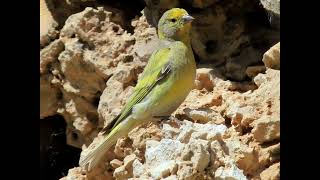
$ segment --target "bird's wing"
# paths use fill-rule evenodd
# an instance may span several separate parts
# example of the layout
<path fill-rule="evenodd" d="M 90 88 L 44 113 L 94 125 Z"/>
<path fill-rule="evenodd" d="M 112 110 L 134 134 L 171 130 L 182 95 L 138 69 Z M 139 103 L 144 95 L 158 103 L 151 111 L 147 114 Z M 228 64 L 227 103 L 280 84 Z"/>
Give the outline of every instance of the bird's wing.
<path fill-rule="evenodd" d="M 150 58 L 148 63 L 140 77 L 137 84 L 134 89 L 133 93 L 118 116 L 113 119 L 111 123 L 106 127 L 102 130 L 105 134 L 108 133 L 121 122 L 131 113 L 133 106 L 140 102 L 148 95 L 155 85 L 165 77 L 171 72 L 170 57 L 170 48 L 168 47 L 160 49 L 154 53 L 152 55 Z"/>

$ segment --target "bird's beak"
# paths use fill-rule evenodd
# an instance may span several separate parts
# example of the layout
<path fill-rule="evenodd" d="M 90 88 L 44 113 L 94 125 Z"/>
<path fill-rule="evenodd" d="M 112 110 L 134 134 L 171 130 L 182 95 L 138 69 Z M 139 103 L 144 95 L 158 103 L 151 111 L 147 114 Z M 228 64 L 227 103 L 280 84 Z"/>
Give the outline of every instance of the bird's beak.
<path fill-rule="evenodd" d="M 183 17 L 182 15 L 182 18 L 185 24 L 193 21 L 195 18 L 191 17 L 193 16 L 188 15 L 184 15 Z"/>

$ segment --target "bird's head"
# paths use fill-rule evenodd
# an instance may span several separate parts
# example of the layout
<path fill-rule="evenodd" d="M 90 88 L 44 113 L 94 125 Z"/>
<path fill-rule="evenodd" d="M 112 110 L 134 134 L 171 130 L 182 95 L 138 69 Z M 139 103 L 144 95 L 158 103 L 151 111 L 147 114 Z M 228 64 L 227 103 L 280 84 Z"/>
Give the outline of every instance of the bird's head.
<path fill-rule="evenodd" d="M 160 39 L 168 39 L 180 41 L 184 41 L 189 39 L 190 37 L 191 23 L 194 19 L 193 17 L 188 14 L 186 10 L 179 8 L 174 8 L 165 12 L 160 19 L 158 25 L 158 34 Z"/>

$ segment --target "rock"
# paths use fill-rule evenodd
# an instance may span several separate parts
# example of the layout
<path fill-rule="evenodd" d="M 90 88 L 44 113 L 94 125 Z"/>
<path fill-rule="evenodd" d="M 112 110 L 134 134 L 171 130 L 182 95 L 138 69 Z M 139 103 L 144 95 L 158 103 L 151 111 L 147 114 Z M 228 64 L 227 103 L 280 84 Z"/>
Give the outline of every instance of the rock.
<path fill-rule="evenodd" d="M 189 141 L 192 136 L 193 133 L 196 132 L 202 132 L 200 133 L 206 132 L 206 136 L 205 139 L 212 140 L 216 139 L 222 135 L 226 130 L 227 129 L 225 125 L 206 124 L 202 124 L 194 123 L 194 124 L 190 122 L 185 120 L 181 126 L 180 127 L 180 133 L 177 137 L 177 141 L 178 140 L 185 143 Z"/>
<path fill-rule="evenodd" d="M 119 157 L 124 158 L 124 157 L 133 153 L 132 145 L 132 141 L 128 138 L 124 137 L 119 139 L 118 140 L 115 146 L 114 151 L 115 155 L 117 155 Z"/>
<path fill-rule="evenodd" d="M 200 109 L 193 109 L 185 108 L 184 111 L 188 117 L 195 121 L 196 122 L 204 123 L 211 122 L 217 124 L 223 124 L 224 122 L 224 118 L 218 112 L 214 111 L 211 109 L 204 109 L 206 108 Z"/>
<path fill-rule="evenodd" d="M 115 78 L 111 77 L 108 81 L 107 83 L 107 87 L 103 90 L 102 94 L 100 97 L 100 99 L 97 111 L 98 111 L 100 119 L 100 124 L 103 124 L 100 126 L 107 126 L 120 112 L 126 101 L 124 100 L 126 99 L 131 95 L 133 88 L 132 86 L 127 86 L 129 87 L 124 88 L 123 83 L 120 82 L 113 79 Z"/>
<path fill-rule="evenodd" d="M 93 128 L 93 126 L 91 122 L 86 119 L 78 118 L 76 118 L 73 123 L 73 126 L 76 127 L 74 128 L 78 130 L 84 135 L 88 134 Z"/>
<path fill-rule="evenodd" d="M 158 166 L 158 167 L 153 169 L 150 173 L 152 178 L 155 179 L 162 179 L 168 177 L 171 173 L 172 172 L 173 174 L 176 173 L 177 169 L 177 165 L 175 161 L 174 160 L 170 160 L 170 161 L 163 162 L 163 163 Z"/>
<path fill-rule="evenodd" d="M 79 167 L 74 167 L 76 168 L 69 169 L 67 176 L 64 177 L 59 180 L 80 180 L 97 179 L 112 179 L 112 173 L 102 171 L 104 170 L 100 168 L 97 168 L 94 170 L 90 172 L 86 172 L 82 169 Z"/>
<path fill-rule="evenodd" d="M 236 49 L 247 39 L 240 36 L 244 30 L 243 22 L 241 21 L 235 22 L 233 27 L 229 27 L 227 20 L 227 16 L 225 11 L 220 5 L 210 7 L 205 10 L 196 13 L 190 14 L 196 19 L 193 23 L 192 34 L 191 32 L 192 40 L 192 45 L 194 52 L 199 58 L 203 62 L 211 62 L 217 65 L 221 64 L 225 62 L 226 58 L 236 51 Z M 196 0 L 195 2 L 204 2 Z"/>
<path fill-rule="evenodd" d="M 61 71 L 64 75 L 64 81 L 62 85 L 65 91 L 76 95 L 81 96 L 89 101 L 96 97 L 97 93 L 102 92 L 105 87 L 105 83 L 104 79 L 100 74 L 94 73 L 96 67 L 91 63 L 83 59 L 84 52 L 82 48 L 83 44 L 78 41 L 71 41 L 65 44 L 65 50 L 59 55 L 58 59 L 61 65 Z"/>
<path fill-rule="evenodd" d="M 147 148 L 145 153 L 146 165 L 149 166 L 151 175 L 153 179 L 159 179 L 170 175 L 170 173 L 176 171 L 177 166 L 174 160 L 177 155 L 180 151 L 182 151 L 184 145 L 178 141 L 167 139 L 163 139 L 156 145 L 151 145 L 149 144 L 154 142 L 152 141 L 147 141 Z"/>
<path fill-rule="evenodd" d="M 67 144 L 80 148 L 84 142 L 86 144 L 90 143 L 92 137 L 89 135 L 97 135 L 92 132 L 95 123 L 97 123 L 97 115 L 94 106 L 83 99 L 68 93 L 62 90 L 63 94 L 64 103 L 62 107 L 58 109 L 58 113 L 62 114 L 67 123 Z M 86 135 L 90 138 L 85 138 Z"/>
<path fill-rule="evenodd" d="M 235 180 L 247 180 L 246 176 L 244 176 L 243 172 L 232 162 L 229 161 L 225 166 L 226 167 L 220 167 L 216 170 L 214 179 L 215 178 L 217 180 L 228 180 L 226 179 Z"/>
<path fill-rule="evenodd" d="M 209 107 L 216 107 L 221 106 L 223 101 L 223 96 L 222 98 L 221 94 L 216 94 L 212 92 L 205 92 L 203 93 L 199 91 L 194 89 L 189 94 L 186 98 L 185 100 L 173 114 L 176 117 L 180 119 L 180 118 L 184 118 L 189 115 L 185 113 L 191 110 L 189 109 L 201 109 L 207 111 L 211 111 L 212 108 Z M 218 114 L 216 118 L 215 116 L 212 120 L 219 122 L 219 116 Z"/>
<path fill-rule="evenodd" d="M 253 130 L 252 129 L 254 139 L 259 142 L 262 143 L 280 139 L 280 119 L 276 118 L 277 117 L 264 116 L 254 122 L 256 123 L 255 124 Z"/>
<path fill-rule="evenodd" d="M 64 50 L 64 43 L 59 39 L 54 41 L 50 44 L 50 45 L 40 51 L 40 74 L 43 74 L 53 70 L 54 69 L 51 69 L 53 65 L 53 63 L 57 62 L 59 54 Z"/>
<path fill-rule="evenodd" d="M 163 137 L 169 139 L 174 139 L 172 138 L 176 137 L 177 134 L 179 134 L 179 129 L 171 126 L 168 124 L 163 124 L 162 130 L 163 132 Z"/>
<path fill-rule="evenodd" d="M 50 76 L 41 76 L 40 79 L 40 119 L 42 119 L 46 117 L 55 115 L 57 112 L 59 100 L 62 97 L 58 97 L 61 95 L 59 90 L 58 88 L 53 86 L 50 82 L 50 78 L 53 78 Z"/>
<path fill-rule="evenodd" d="M 183 166 L 182 166 L 177 173 L 177 179 L 180 180 L 195 180 L 196 178 L 196 173 L 191 166 L 185 166 L 187 165 Z"/>
<path fill-rule="evenodd" d="M 223 146 L 222 142 L 219 141 L 219 140 L 215 140 L 211 142 L 210 147 L 210 152 L 211 156 L 210 158 L 211 164 L 215 170 L 219 167 L 221 166 L 224 161 L 224 160 L 227 155 L 225 152 L 227 152 Z"/>
<path fill-rule="evenodd" d="M 251 78 L 255 77 L 256 75 L 265 71 L 266 70 L 265 66 L 248 66 L 246 70 L 246 75 Z"/>
<path fill-rule="evenodd" d="M 110 165 L 114 168 L 116 169 L 117 168 L 123 165 L 123 162 L 117 159 L 112 159 L 114 160 L 110 161 Z"/>
<path fill-rule="evenodd" d="M 154 147 L 148 145 L 148 140 L 147 143 L 146 141 L 147 145 L 145 146 L 150 147 L 146 149 L 145 155 L 146 163 L 148 166 L 155 167 L 159 166 L 162 162 L 171 161 L 169 160 L 174 160 L 177 155 L 177 153 L 181 152 L 184 146 L 180 141 L 168 139 L 162 139 L 158 145 Z"/>
<path fill-rule="evenodd" d="M 117 180 L 126 180 L 130 178 L 131 176 L 132 178 L 132 174 L 126 170 L 124 166 L 120 166 L 120 167 L 115 169 L 113 175 Z"/>
<path fill-rule="evenodd" d="M 246 71 L 248 66 L 258 62 L 261 61 L 262 52 L 258 52 L 252 48 L 247 48 L 243 50 L 242 51 L 239 56 L 237 56 L 229 60 L 226 64 L 226 75 L 227 77 L 238 81 L 243 80 L 246 76 Z"/>
<path fill-rule="evenodd" d="M 278 15 L 280 15 L 280 0 L 260 0 L 261 3 L 265 9 L 274 13 Z"/>
<path fill-rule="evenodd" d="M 113 76 L 113 80 L 115 80 L 123 84 L 127 84 L 135 80 L 137 80 L 137 78 L 136 76 L 134 67 L 131 66 L 119 65 L 116 70 Z"/>
<path fill-rule="evenodd" d="M 253 106 L 246 106 L 242 107 L 240 104 L 236 103 L 232 104 L 231 105 L 231 106 L 227 108 L 226 115 L 228 117 L 231 119 L 231 124 L 238 128 L 235 130 L 242 132 L 243 128 L 248 128 L 251 123 L 252 122 L 257 118 L 257 114 L 258 114 L 256 110 Z"/>
<path fill-rule="evenodd" d="M 192 7 L 199 8 L 204 8 L 208 7 L 212 5 L 216 2 L 218 1 L 214 0 L 193 0 L 192 3 Z"/>
<path fill-rule="evenodd" d="M 136 156 L 135 154 L 131 154 L 127 156 L 126 156 L 123 161 L 123 165 L 115 169 L 113 175 L 117 180 L 122 180 L 127 179 L 133 177 L 133 167 L 132 165 L 136 158 Z"/>
<path fill-rule="evenodd" d="M 273 163 L 280 160 L 280 143 L 277 143 L 277 144 L 269 146 L 264 148 L 260 148 L 259 153 L 259 164 L 262 166 L 269 166 Z"/>
<path fill-rule="evenodd" d="M 68 170 L 68 174 L 67 176 L 60 179 L 61 180 L 84 180 L 88 179 L 87 175 L 84 173 L 83 173 L 81 168 L 79 167 L 75 167 L 77 168 L 73 168 Z"/>
<path fill-rule="evenodd" d="M 208 165 L 210 161 L 210 155 L 208 151 L 209 147 L 208 148 L 209 143 L 208 141 L 204 141 L 204 139 L 202 142 L 198 140 L 198 141 L 195 140 L 190 146 L 190 148 L 192 151 L 193 156 L 191 157 L 191 161 L 193 164 L 193 168 L 199 172 L 205 171 L 204 170 Z"/>
<path fill-rule="evenodd" d="M 47 3 L 45 0 L 41 0 L 40 3 L 40 47 L 44 47 L 46 45 L 50 43 L 51 39 L 55 39 L 56 38 L 58 33 L 57 33 L 56 29 L 58 26 L 58 24 L 53 17 L 50 11 L 49 10 Z"/>
<path fill-rule="evenodd" d="M 258 170 L 260 166 L 259 165 L 258 155 L 255 151 L 254 148 L 250 147 L 246 144 L 242 142 L 241 142 L 239 138 L 230 138 L 225 141 L 226 146 L 228 150 L 229 154 L 236 163 L 239 168 L 243 170 L 244 170 L 245 174 L 252 174 Z"/>
<path fill-rule="evenodd" d="M 140 126 L 133 130 L 128 134 L 129 137 L 132 141 L 132 147 L 137 149 L 141 149 L 141 150 L 145 149 L 146 145 L 146 141 L 151 140 L 155 140 L 160 141 L 162 136 L 162 133 L 158 123 L 156 122 L 151 122 Z"/>
<path fill-rule="evenodd" d="M 263 59 L 262 60 L 264 63 L 266 67 L 274 69 L 279 69 L 280 71 L 280 42 L 279 42 L 272 47 L 263 55 Z"/>
<path fill-rule="evenodd" d="M 132 167 L 133 165 L 133 177 L 134 177 L 138 178 L 142 176 L 146 171 L 142 163 L 137 159 L 136 158 L 133 162 Z"/>
<path fill-rule="evenodd" d="M 269 19 L 271 26 L 277 29 L 278 31 L 280 28 L 280 0 L 260 0 L 261 3 L 268 13 L 269 15 Z"/>
<path fill-rule="evenodd" d="M 158 48 L 160 42 L 159 41 L 157 34 L 156 28 L 151 26 L 147 21 L 146 17 L 145 16 L 143 12 L 143 15 L 140 17 L 132 21 L 131 24 L 135 29 L 134 30 L 134 34 L 136 41 L 135 45 L 134 46 L 134 51 L 140 60 L 144 62 L 147 62 L 154 50 Z"/>
<path fill-rule="evenodd" d="M 261 180 L 276 180 L 280 179 L 280 163 L 276 163 L 272 165 L 266 169 L 262 172 L 261 172 L 260 176 Z"/>
<path fill-rule="evenodd" d="M 196 74 L 196 79 L 195 81 L 196 87 L 199 91 L 200 90 L 204 88 L 209 91 L 212 91 L 213 89 L 213 78 L 212 71 L 214 71 L 210 68 L 198 68 Z"/>
<path fill-rule="evenodd" d="M 131 155 L 125 157 L 123 161 L 124 163 L 124 167 L 129 170 L 130 170 L 132 169 L 132 165 L 133 161 L 137 158 L 135 154 L 131 154 Z"/>

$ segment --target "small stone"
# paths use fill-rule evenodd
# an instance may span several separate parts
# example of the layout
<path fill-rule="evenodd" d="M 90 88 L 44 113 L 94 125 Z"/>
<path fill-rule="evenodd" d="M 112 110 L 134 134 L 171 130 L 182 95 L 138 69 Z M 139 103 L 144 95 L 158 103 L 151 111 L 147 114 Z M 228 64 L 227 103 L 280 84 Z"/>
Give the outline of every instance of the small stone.
<path fill-rule="evenodd" d="M 214 71 L 210 68 L 198 68 L 196 74 L 196 87 L 199 91 L 200 90 L 204 88 L 208 91 L 212 91 L 213 89 L 213 83 L 212 78 L 213 80 L 212 71 Z"/>
<path fill-rule="evenodd" d="M 143 175 L 146 171 L 142 163 L 137 159 L 136 158 L 133 162 L 132 167 L 133 165 L 133 177 L 139 177 Z"/>
<path fill-rule="evenodd" d="M 196 178 L 196 173 L 191 166 L 184 165 L 183 167 L 182 165 L 181 169 L 180 167 L 177 173 L 178 180 L 195 180 Z"/>
<path fill-rule="evenodd" d="M 191 162 L 193 163 L 193 167 L 199 172 L 205 171 L 204 170 L 208 165 L 210 161 L 210 155 L 208 151 L 206 151 L 210 148 L 208 148 L 209 142 L 207 141 L 201 140 L 204 142 L 194 140 L 190 147 L 193 155 L 191 158 Z M 205 146 L 204 144 L 205 142 Z"/>
<path fill-rule="evenodd" d="M 265 71 L 266 70 L 265 66 L 249 66 L 248 68 L 247 66 L 246 72 L 247 76 L 251 78 L 255 77 L 256 75 Z"/>
<path fill-rule="evenodd" d="M 269 146 L 265 148 L 261 148 L 261 150 L 259 150 L 259 164 L 266 166 L 270 165 L 270 164 L 280 160 L 280 143 L 277 143 L 277 144 Z"/>
<path fill-rule="evenodd" d="M 262 117 L 254 122 L 254 127 L 252 130 L 253 136 L 256 141 L 261 143 L 268 142 L 273 140 L 280 139 L 280 119 L 276 117 L 268 116 L 262 116 Z"/>
<path fill-rule="evenodd" d="M 132 164 L 137 157 L 135 154 L 131 154 L 131 155 L 126 156 L 123 161 L 124 163 L 124 167 L 129 170 L 133 169 L 132 168 Z"/>
<path fill-rule="evenodd" d="M 238 168 L 232 161 L 233 160 L 229 160 L 225 166 L 226 167 L 220 167 L 216 170 L 215 175 L 215 180 L 247 180 L 246 176 L 242 173 L 244 172 Z"/>
<path fill-rule="evenodd" d="M 117 168 L 114 170 L 113 176 L 118 180 L 125 180 L 133 176 L 132 175 L 132 174 L 127 171 L 124 166 L 121 166 Z"/>
<path fill-rule="evenodd" d="M 272 47 L 263 55 L 263 59 L 262 60 L 264 63 L 266 67 L 279 70 L 280 68 L 280 42 L 276 44 Z"/>
<path fill-rule="evenodd" d="M 78 130 L 84 135 L 88 134 L 92 129 L 93 128 L 91 123 L 86 117 L 85 119 L 78 117 L 77 119 L 76 117 L 73 123 L 73 126 Z"/>
<path fill-rule="evenodd" d="M 221 115 L 221 114 L 211 109 L 205 108 L 195 109 L 185 108 L 184 111 L 188 117 L 195 121 L 195 122 L 204 123 L 211 122 L 217 124 L 221 124 L 224 122 L 224 118 Z"/>
<path fill-rule="evenodd" d="M 272 165 L 266 169 L 262 172 L 261 172 L 260 176 L 261 180 L 279 180 L 280 178 L 280 163 L 276 163 Z"/>
<path fill-rule="evenodd" d="M 114 168 L 117 168 L 123 165 L 123 162 L 117 159 L 112 159 L 114 160 L 110 161 L 110 165 Z"/>
<path fill-rule="evenodd" d="M 238 138 L 231 138 L 226 140 L 225 144 L 228 149 L 229 154 L 232 159 L 236 162 L 237 166 L 243 170 L 247 173 L 252 174 L 258 170 L 259 168 L 259 162 L 258 155 L 255 151 L 254 148 L 250 147 L 245 143 L 239 140 L 242 140 Z"/>
<path fill-rule="evenodd" d="M 179 129 L 173 127 L 168 124 L 163 124 L 163 125 L 162 129 L 164 138 L 168 138 L 168 139 L 172 138 L 178 134 L 179 134 Z"/>
<path fill-rule="evenodd" d="M 153 179 L 161 179 L 167 177 L 172 173 L 176 173 L 177 169 L 177 165 L 175 161 L 173 160 L 169 160 L 171 161 L 166 161 L 161 163 L 160 165 L 153 169 L 150 173 Z"/>

